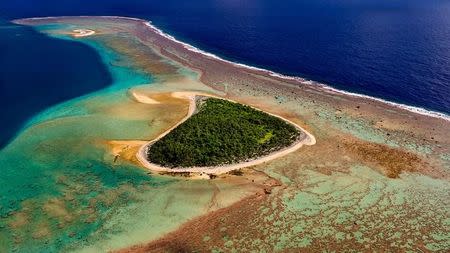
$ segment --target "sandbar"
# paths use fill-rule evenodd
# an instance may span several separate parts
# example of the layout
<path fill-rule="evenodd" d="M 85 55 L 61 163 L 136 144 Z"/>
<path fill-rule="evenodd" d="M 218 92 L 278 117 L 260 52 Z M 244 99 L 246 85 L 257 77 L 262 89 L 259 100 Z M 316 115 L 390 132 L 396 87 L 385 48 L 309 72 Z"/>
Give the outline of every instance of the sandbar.
<path fill-rule="evenodd" d="M 80 37 L 86 37 L 91 36 L 97 33 L 93 30 L 87 29 L 74 29 L 71 34 L 72 36 L 77 38 Z"/>

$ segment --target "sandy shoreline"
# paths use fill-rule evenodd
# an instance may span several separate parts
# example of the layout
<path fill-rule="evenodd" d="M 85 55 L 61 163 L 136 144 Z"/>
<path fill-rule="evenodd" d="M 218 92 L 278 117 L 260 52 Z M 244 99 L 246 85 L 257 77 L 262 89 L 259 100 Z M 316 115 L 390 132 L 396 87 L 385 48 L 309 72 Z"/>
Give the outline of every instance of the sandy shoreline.
<path fill-rule="evenodd" d="M 297 141 L 292 145 L 270 154 L 259 158 L 240 163 L 220 166 L 202 167 L 178 168 L 174 168 L 164 167 L 150 162 L 147 158 L 147 152 L 149 147 L 169 133 L 174 129 L 183 123 L 193 115 L 196 109 L 196 96 L 216 97 L 217 98 L 223 99 L 223 98 L 202 93 L 186 92 L 172 92 L 172 97 L 189 100 L 189 108 L 186 116 L 176 124 L 152 140 L 141 147 L 136 155 L 137 158 L 144 167 L 152 171 L 157 172 L 185 173 L 187 172 L 212 174 L 217 175 L 226 173 L 231 171 L 264 163 L 276 159 L 293 152 L 305 145 L 314 145 L 316 141 L 315 137 L 298 125 L 291 121 L 280 116 L 271 113 L 265 112 L 270 115 L 274 116 L 296 127 L 304 137 Z M 236 102 L 226 98 L 225 100 Z M 136 96 L 136 92 L 132 94 Z M 258 108 L 251 107 L 258 110 Z"/>

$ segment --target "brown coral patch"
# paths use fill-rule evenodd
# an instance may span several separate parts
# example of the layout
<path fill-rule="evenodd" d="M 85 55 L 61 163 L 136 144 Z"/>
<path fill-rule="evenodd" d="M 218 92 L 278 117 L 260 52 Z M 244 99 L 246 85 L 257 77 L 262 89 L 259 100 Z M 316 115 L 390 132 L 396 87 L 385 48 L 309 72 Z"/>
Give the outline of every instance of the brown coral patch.
<path fill-rule="evenodd" d="M 29 217 L 27 213 L 23 212 L 18 212 L 13 215 L 13 219 L 12 220 L 9 224 L 12 229 L 17 229 L 22 227 L 28 224 L 29 222 Z"/>
<path fill-rule="evenodd" d="M 209 252 L 212 247 L 219 246 L 224 246 L 224 238 L 242 231 L 246 224 L 254 218 L 257 214 L 261 205 L 271 196 L 277 193 L 276 189 L 281 186 L 281 182 L 260 171 L 249 168 L 244 168 L 240 176 L 225 174 L 219 175 L 216 179 L 209 181 L 217 187 L 211 199 L 210 210 L 207 214 L 193 219 L 182 225 L 176 230 L 165 235 L 159 239 L 146 243 L 125 248 L 117 251 L 122 253 L 129 252 Z M 249 192 L 247 196 L 230 205 L 226 205 L 230 196 L 238 193 L 229 189 L 231 185 L 240 189 Z M 227 207 L 216 209 L 216 207 L 226 206 Z"/>
<path fill-rule="evenodd" d="M 246 219 L 242 216 L 249 213 L 255 214 L 254 212 L 268 196 L 262 193 L 259 193 L 242 200 L 226 208 L 211 212 L 204 216 L 192 220 L 185 224 L 179 229 L 166 235 L 160 239 L 147 244 L 139 245 L 117 251 L 118 253 L 133 252 L 207 252 L 212 245 L 224 245 L 223 237 L 233 233 L 232 227 L 238 227 L 242 223 L 242 219 Z M 229 225 L 227 230 L 224 226 L 225 224 Z M 234 215 L 230 217 L 230 212 Z"/>
<path fill-rule="evenodd" d="M 417 172 L 421 168 L 426 167 L 429 165 L 416 154 L 396 148 L 388 147 L 390 146 L 375 143 L 356 141 L 343 142 L 344 147 L 348 150 L 350 154 L 356 156 L 364 162 L 381 169 L 388 178 L 398 178 L 401 173 L 405 171 L 410 172 Z"/>
<path fill-rule="evenodd" d="M 57 219 L 59 223 L 60 226 L 65 226 L 65 224 L 72 222 L 75 218 L 69 211 L 64 201 L 60 199 L 56 198 L 52 198 L 45 203 L 42 208 L 45 213 L 49 215 L 49 216 Z"/>
<path fill-rule="evenodd" d="M 47 237 L 49 237 L 51 235 L 50 228 L 48 224 L 43 222 L 38 225 L 36 230 L 32 233 L 32 237 L 35 239 L 41 239 Z"/>

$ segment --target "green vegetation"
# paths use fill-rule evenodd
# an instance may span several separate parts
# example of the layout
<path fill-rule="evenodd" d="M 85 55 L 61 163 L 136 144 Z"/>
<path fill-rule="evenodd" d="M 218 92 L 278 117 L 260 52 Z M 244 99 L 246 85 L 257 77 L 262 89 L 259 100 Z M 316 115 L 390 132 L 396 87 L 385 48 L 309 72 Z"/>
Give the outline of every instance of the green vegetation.
<path fill-rule="evenodd" d="M 225 100 L 212 98 L 199 101 L 198 112 L 150 147 L 148 153 L 148 158 L 151 162 L 168 167 L 212 166 L 240 162 L 276 151 L 293 143 L 300 135 L 300 131 L 292 125 L 276 117 L 242 104 L 235 103 Z"/>

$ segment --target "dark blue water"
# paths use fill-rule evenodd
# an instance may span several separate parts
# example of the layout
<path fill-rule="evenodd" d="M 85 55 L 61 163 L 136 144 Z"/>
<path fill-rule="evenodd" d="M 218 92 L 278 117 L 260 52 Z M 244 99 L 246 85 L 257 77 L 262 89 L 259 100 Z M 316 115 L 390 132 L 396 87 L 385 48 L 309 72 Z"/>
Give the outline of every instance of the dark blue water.
<path fill-rule="evenodd" d="M 63 40 L 53 39 L 38 33 L 31 28 L 9 24 L 0 21 L 0 120 L 1 124 L 0 141 L 0 148 L 7 144 L 21 128 L 27 120 L 37 113 L 53 105 L 105 87 L 112 82 L 111 76 L 94 49 L 83 44 Z"/>
<path fill-rule="evenodd" d="M 239 1 L 195 0 L 186 1 L 172 0 L 159 1 L 137 0 L 67 0 L 63 1 L 45 0 L 6 0 L 0 2 L 0 16 L 6 19 L 24 17 L 70 15 L 117 15 L 139 17 L 152 20 L 159 27 L 184 41 L 228 59 L 268 69 L 285 74 L 306 77 L 329 84 L 337 88 L 450 114 L 450 1 L 446 0 L 296 0 L 260 0 Z M 23 74 L 32 68 L 21 68 Z M 43 69 L 48 65 L 41 62 Z M 0 41 L 5 40 L 1 34 Z"/>

